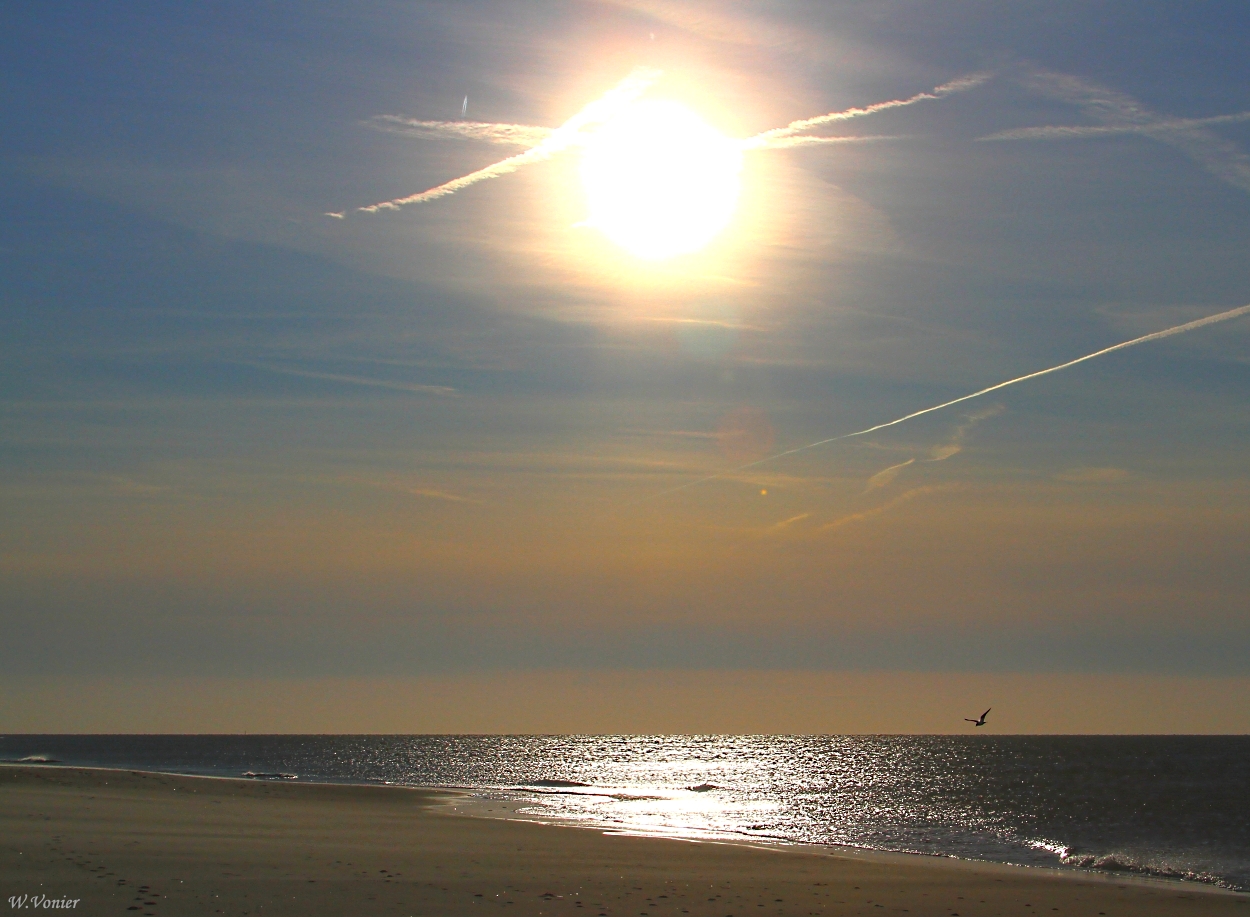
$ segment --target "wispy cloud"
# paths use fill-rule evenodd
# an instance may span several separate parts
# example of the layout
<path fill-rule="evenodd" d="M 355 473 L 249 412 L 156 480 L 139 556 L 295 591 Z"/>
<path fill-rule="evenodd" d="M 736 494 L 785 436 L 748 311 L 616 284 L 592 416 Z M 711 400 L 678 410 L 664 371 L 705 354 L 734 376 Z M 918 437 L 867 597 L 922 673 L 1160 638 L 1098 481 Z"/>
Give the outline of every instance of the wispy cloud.
<path fill-rule="evenodd" d="M 450 492 L 435 489 L 413 488 L 402 488 L 405 493 L 418 497 L 442 501 L 458 503 L 465 503 L 479 505 L 483 504 L 482 500 L 466 497 Z"/>
<path fill-rule="evenodd" d="M 976 139 L 985 141 L 998 140 L 1060 139 L 1080 139 L 1084 138 L 1136 134 L 1151 136 L 1212 126 L 1250 121 L 1250 111 L 1240 113 L 1196 119 L 1170 118 L 1161 118 L 1157 121 L 1144 124 L 1133 123 L 1104 125 L 1054 125 L 1013 129 L 986 135 Z"/>
<path fill-rule="evenodd" d="M 769 535 L 781 533 L 796 523 L 811 517 L 811 512 L 804 512 L 778 522 L 770 526 L 764 530 L 764 534 Z"/>
<path fill-rule="evenodd" d="M 120 495 L 142 497 L 147 497 L 166 494 L 174 490 L 173 486 L 166 484 L 157 484 L 140 481 L 130 478 L 118 476 L 107 476 L 106 480 L 111 491 Z"/>
<path fill-rule="evenodd" d="M 659 23 L 681 30 L 708 40 L 743 46 L 768 46 L 792 49 L 812 46 L 814 35 L 810 30 L 792 27 L 761 15 L 749 15 L 744 11 L 734 10 L 730 4 L 693 4 L 665 2 L 661 0 L 598 0 L 606 5 L 617 6 L 647 15 Z"/>
<path fill-rule="evenodd" d="M 964 422 L 955 429 L 947 443 L 933 447 L 924 462 L 942 462 L 961 452 L 969 432 L 982 421 L 1003 413 L 1005 409 L 1003 405 L 998 404 L 966 416 Z"/>
<path fill-rule="evenodd" d="M 1128 471 L 1122 468 L 1108 467 L 1082 467 L 1070 469 L 1054 475 L 1055 479 L 1066 483 L 1083 484 L 1108 484 L 1121 482 L 1128 478 Z"/>
<path fill-rule="evenodd" d="M 458 394 L 455 388 L 445 386 L 411 383 L 332 373 L 313 371 L 254 361 L 232 360 L 228 362 L 280 374 L 339 382 L 353 385 L 384 388 L 421 394 L 452 395 Z"/>
<path fill-rule="evenodd" d="M 486 505 L 485 500 L 448 490 L 413 477 L 399 474 L 384 475 L 366 474 L 351 474 L 337 475 L 327 480 L 337 484 L 374 489 L 430 500 L 461 504 Z"/>
<path fill-rule="evenodd" d="M 1045 140 L 1077 139 L 1130 134 L 1143 135 L 1175 147 L 1216 177 L 1243 190 L 1250 191 L 1250 157 L 1235 144 L 1211 131 L 1210 127 L 1250 120 L 1250 111 L 1200 119 L 1179 119 L 1159 115 L 1128 95 L 1069 75 L 1034 69 L 1025 78 L 1026 87 L 1042 95 L 1075 105 L 1099 124 L 1070 126 L 1060 125 L 1013 129 L 977 138 L 984 141 Z"/>
<path fill-rule="evenodd" d="M 653 499 L 733 475 L 754 467 L 825 445 L 873 433 L 946 408 L 981 397 L 992 392 L 1061 371 L 1108 354 L 1149 342 L 1163 339 L 1215 324 L 1232 320 L 1250 313 L 1250 305 L 1245 305 L 1113 345 L 1067 362 L 992 385 L 964 396 L 907 414 L 895 419 L 860 430 L 827 438 L 788 450 L 671 488 L 652 495 Z"/>
<path fill-rule="evenodd" d="M 385 132 L 421 138 L 443 138 L 478 141 L 501 145 L 536 146 L 549 139 L 556 129 L 529 125 L 459 121 L 431 121 L 411 119 L 393 115 L 379 115 L 364 122 L 370 127 Z"/>
<path fill-rule="evenodd" d="M 911 458 L 904 462 L 889 467 L 875 474 L 868 480 L 865 493 L 885 487 L 892 483 L 905 468 L 917 462 L 932 463 L 944 461 L 960 453 L 963 449 L 964 442 L 970 430 L 979 422 L 1002 413 L 1004 409 L 1002 405 L 996 405 L 967 416 L 962 424 L 957 426 L 946 443 L 932 447 L 923 459 Z"/>
<path fill-rule="evenodd" d="M 658 317 L 643 317 L 642 321 L 664 324 L 716 327 L 732 330 L 761 330 L 759 326 L 753 326 L 739 322 L 713 319 L 656 316 Z"/>
<path fill-rule="evenodd" d="M 883 469 L 870 477 L 865 488 L 865 493 L 886 487 L 895 480 L 903 469 L 915 463 L 916 458 L 911 458 L 903 462 Z"/>
<path fill-rule="evenodd" d="M 673 438 L 704 440 L 716 440 L 719 435 L 716 431 L 683 430 L 647 429 L 628 428 L 618 432 L 623 436 Z"/>
<path fill-rule="evenodd" d="M 943 485 L 927 485 L 907 490 L 888 501 L 875 507 L 843 516 L 819 527 L 818 532 L 827 532 L 842 528 L 848 525 L 873 519 L 917 498 L 931 494 L 959 489 L 965 485 L 957 484 L 945 484 Z"/>

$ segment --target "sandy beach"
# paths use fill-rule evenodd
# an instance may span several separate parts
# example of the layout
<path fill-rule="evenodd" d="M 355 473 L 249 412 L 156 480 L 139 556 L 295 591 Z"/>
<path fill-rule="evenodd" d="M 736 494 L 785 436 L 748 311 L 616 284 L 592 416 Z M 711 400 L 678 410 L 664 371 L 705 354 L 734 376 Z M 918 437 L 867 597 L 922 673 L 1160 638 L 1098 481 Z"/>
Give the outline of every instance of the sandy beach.
<path fill-rule="evenodd" d="M 1250 915 L 1250 897 L 1183 885 L 1135 883 L 1097 877 L 920 858 L 857 856 L 807 848 L 765 849 L 723 844 L 605 835 L 601 831 L 467 816 L 457 812 L 445 793 L 389 787 L 335 786 L 187 777 L 126 771 L 10 766 L 0 768 L 0 893 L 12 910 L 70 911 L 87 915 L 461 915 L 604 915 L 608 917 L 843 915 L 907 914 L 940 917 L 1083 915 L 1090 917 L 1149 917 L 1153 915 Z"/>

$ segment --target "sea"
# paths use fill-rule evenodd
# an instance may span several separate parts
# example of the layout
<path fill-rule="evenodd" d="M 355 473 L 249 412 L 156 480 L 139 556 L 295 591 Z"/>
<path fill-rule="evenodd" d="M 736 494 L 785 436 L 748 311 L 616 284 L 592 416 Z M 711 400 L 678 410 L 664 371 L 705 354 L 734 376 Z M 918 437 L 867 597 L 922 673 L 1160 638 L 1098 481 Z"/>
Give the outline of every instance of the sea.
<path fill-rule="evenodd" d="M 521 817 L 601 827 L 618 832 L 678 837 L 834 846 L 1201 883 L 1250 893 L 1250 736 L 655 736 L 100 735 L 0 735 L 0 761 L 41 760 L 53 763 L 274 780 L 457 788 L 484 799 L 511 801 Z"/>

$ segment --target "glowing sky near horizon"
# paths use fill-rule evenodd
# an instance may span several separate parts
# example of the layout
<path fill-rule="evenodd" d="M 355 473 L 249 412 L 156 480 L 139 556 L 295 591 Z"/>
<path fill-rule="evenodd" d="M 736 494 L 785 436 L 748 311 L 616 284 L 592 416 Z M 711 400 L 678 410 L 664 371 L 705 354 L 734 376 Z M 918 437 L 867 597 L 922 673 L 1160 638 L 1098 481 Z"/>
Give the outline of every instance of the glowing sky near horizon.
<path fill-rule="evenodd" d="M 1195 700 L 1229 695 L 1250 676 L 1250 477 L 1250 318 L 1230 314 L 1250 301 L 1250 12 L 1243 4 L 894 2 L 866 4 L 637 2 L 259 5 L 236 1 L 145 10 L 81 0 L 67 6 L 11 5 L 0 31 L 0 171 L 0 632 L 0 692 L 26 712 L 63 710 L 71 689 L 168 707 L 160 722 L 199 728 L 172 680 L 203 679 L 224 699 L 276 678 L 306 686 L 311 730 L 333 683 L 478 685 L 445 689 L 439 729 L 492 684 L 520 684 L 499 723 L 555 723 L 526 715 L 575 683 L 622 685 L 594 716 L 601 729 L 671 722 L 655 705 L 710 711 L 720 686 L 769 684 L 749 723 L 784 708 L 786 728 L 921 728 L 854 687 L 898 680 L 948 699 L 1004 685 L 1085 684 Z M 1083 729 L 1080 705 L 1011 728 Z M 1250 729 L 1249 712 L 1229 700 L 1202 728 Z M 968 696 L 959 716 L 991 706 L 1009 722 L 1010 704 Z M 838 705 L 811 702 L 810 684 L 840 685 Z M 671 685 L 644 705 L 628 685 Z"/>

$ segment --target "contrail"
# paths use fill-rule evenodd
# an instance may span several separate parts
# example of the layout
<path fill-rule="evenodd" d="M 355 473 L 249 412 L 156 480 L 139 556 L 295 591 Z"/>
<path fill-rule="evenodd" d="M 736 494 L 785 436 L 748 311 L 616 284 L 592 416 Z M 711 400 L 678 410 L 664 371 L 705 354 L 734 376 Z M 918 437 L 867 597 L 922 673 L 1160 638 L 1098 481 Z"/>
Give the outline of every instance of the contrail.
<path fill-rule="evenodd" d="M 1216 177 L 1246 191 L 1250 191 L 1250 157 L 1233 142 L 1220 136 L 1209 129 L 1212 125 L 1244 121 L 1250 113 L 1240 113 L 1204 119 L 1175 119 L 1159 115 L 1126 94 L 1071 76 L 1038 69 L 1028 73 L 1024 85 L 1042 94 L 1080 107 L 1088 116 L 1101 123 L 1092 129 L 1052 127 L 1015 129 L 980 139 L 1012 140 L 1021 139 L 1057 139 L 1106 134 L 1135 133 L 1174 146 Z"/>
<path fill-rule="evenodd" d="M 482 181 L 511 173 L 526 165 L 548 159 L 581 141 L 584 128 L 608 120 L 615 112 L 641 95 L 662 75 L 660 70 L 640 66 L 605 95 L 588 105 L 557 129 L 525 125 L 470 122 L 426 121 L 391 115 L 378 116 L 367 123 L 377 129 L 409 135 L 450 137 L 502 144 L 527 145 L 531 148 L 471 173 L 415 194 L 357 208 L 357 212 L 372 213 L 435 200 Z M 872 142 L 901 138 L 893 136 L 816 137 L 799 135 L 812 128 L 938 98 L 976 87 L 990 78 L 989 73 L 976 73 L 949 82 L 906 99 L 887 101 L 801 120 L 737 141 L 744 150 L 782 149 L 799 146 Z M 347 211 L 325 213 L 329 218 L 344 219 Z"/>
<path fill-rule="evenodd" d="M 450 194 L 481 181 L 498 177 L 515 171 L 525 165 L 547 159 L 559 149 L 545 141 L 539 146 L 520 154 L 512 156 L 479 170 L 419 193 L 408 196 L 357 208 L 358 213 L 376 213 L 382 210 L 397 210 L 402 206 L 430 201 Z"/>
<path fill-rule="evenodd" d="M 1250 304 L 1202 318 L 1114 345 L 1061 364 L 1002 382 L 946 402 L 911 413 L 890 421 L 857 431 L 828 438 L 788 450 L 654 494 L 652 499 L 670 494 L 755 467 L 759 465 L 835 442 L 861 436 L 903 423 L 909 420 L 1027 381 L 1060 371 L 1107 354 L 1152 341 L 1159 340 L 1210 325 L 1234 319 L 1250 313 Z"/>
<path fill-rule="evenodd" d="M 905 461 L 886 468 L 872 475 L 868 480 L 865 489 L 865 493 L 884 487 L 893 482 L 901 470 L 913 464 L 917 459 L 910 458 Z"/>
<path fill-rule="evenodd" d="M 863 143 L 907 139 L 901 135 L 855 135 L 821 136 L 800 135 L 775 138 L 759 144 L 754 137 L 740 142 L 745 150 L 770 150 L 792 148 L 801 146 L 835 144 Z"/>
<path fill-rule="evenodd" d="M 370 119 L 364 123 L 376 130 L 415 137 L 442 137 L 480 141 L 502 145 L 535 146 L 549 138 L 557 129 L 529 125 L 459 121 L 432 121 L 412 119 L 394 115 L 380 115 Z"/>
<path fill-rule="evenodd" d="M 954 490 L 962 489 L 963 485 L 955 484 L 945 484 L 941 485 L 926 485 L 903 492 L 885 503 L 876 507 L 841 517 L 818 527 L 816 532 L 824 532 L 834 530 L 855 522 L 865 521 L 885 513 L 904 503 L 908 502 L 918 497 Z"/>
<path fill-rule="evenodd" d="M 338 382 L 354 385 L 383 388 L 422 394 L 447 395 L 454 395 L 458 394 L 456 389 L 446 386 L 399 382 L 340 374 L 303 370 L 255 361 L 233 360 L 227 362 L 281 374 Z"/>
<path fill-rule="evenodd" d="M 532 148 L 461 177 L 413 195 L 358 208 L 357 212 L 374 213 L 384 209 L 395 210 L 404 205 L 422 203 L 448 195 L 478 182 L 511 173 L 525 165 L 547 159 L 571 145 L 586 126 L 606 120 L 622 107 L 637 98 L 659 78 L 661 71 L 646 67 L 639 67 L 600 98 L 590 103 Z"/>
<path fill-rule="evenodd" d="M 874 474 L 868 479 L 864 493 L 885 487 L 892 483 L 903 469 L 917 462 L 932 463 L 944 461 L 960 453 L 963 449 L 962 443 L 970 430 L 979 422 L 1003 412 L 1004 408 L 999 404 L 966 417 L 965 422 L 959 425 L 945 444 L 931 447 L 926 458 L 913 457 L 903 462 L 886 468 Z"/>
<path fill-rule="evenodd" d="M 797 522 L 810 518 L 811 512 L 805 512 L 783 520 L 770 526 L 763 531 L 763 534 L 768 535 L 774 534 L 782 531 Z"/>
<path fill-rule="evenodd" d="M 1250 119 L 1250 111 L 1233 114 L 1193 119 L 1173 118 L 1142 124 L 1089 125 L 1062 125 L 1030 127 L 1007 130 L 975 138 L 979 141 L 995 141 L 1037 139 L 1076 139 L 1090 137 L 1140 134 L 1149 136 L 1189 130 L 1216 125 L 1244 122 Z"/>
<path fill-rule="evenodd" d="M 919 93 L 906 99 L 893 100 L 876 103 L 860 108 L 854 108 L 791 122 L 786 126 L 765 131 L 742 142 L 747 149 L 768 148 L 774 141 L 799 134 L 816 127 L 853 119 L 891 109 L 909 106 L 922 101 L 939 99 L 951 94 L 971 89 L 986 82 L 990 77 L 990 73 L 974 73 L 935 87 L 932 91 Z"/>
<path fill-rule="evenodd" d="M 450 502 L 476 504 L 481 505 L 484 501 L 476 499 L 465 497 L 452 493 L 438 490 L 414 488 L 399 488 L 405 493 L 415 496 Z"/>

